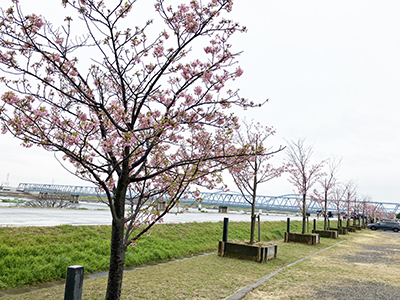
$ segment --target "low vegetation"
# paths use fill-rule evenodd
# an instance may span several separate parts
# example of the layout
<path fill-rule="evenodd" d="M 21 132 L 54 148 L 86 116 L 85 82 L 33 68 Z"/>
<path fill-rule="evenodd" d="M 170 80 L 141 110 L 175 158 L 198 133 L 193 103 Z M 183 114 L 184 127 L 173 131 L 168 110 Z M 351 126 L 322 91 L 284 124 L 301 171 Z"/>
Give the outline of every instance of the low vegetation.
<path fill-rule="evenodd" d="M 10 203 L 24 203 L 24 200 L 20 199 L 1 199 L 1 202 Z"/>
<path fill-rule="evenodd" d="M 64 278 L 68 265 L 84 265 L 86 274 L 108 270 L 110 247 L 110 226 L 78 226 L 64 225 L 53 227 L 6 227 L 0 228 L 0 289 L 6 289 Z M 216 250 L 218 242 L 222 236 L 222 222 L 216 223 L 194 223 L 162 224 L 155 226 L 150 235 L 141 239 L 136 246 L 128 249 L 126 256 L 126 266 L 138 265 L 150 262 L 186 256 L 193 254 Z M 286 229 L 286 222 L 261 222 L 261 241 L 267 241 L 282 238 Z M 246 240 L 249 235 L 250 225 L 246 222 L 230 222 L 229 227 L 229 239 L 239 239 Z M 291 222 L 291 231 L 300 231 L 301 222 Z M 318 222 L 318 228 L 322 228 L 324 223 Z"/>
<path fill-rule="evenodd" d="M 210 255 L 198 256 L 191 259 L 181 260 L 171 263 L 155 265 L 149 268 L 139 268 L 132 272 L 125 272 L 121 299 L 147 299 L 151 300 L 166 299 L 213 299 L 225 299 L 244 287 L 254 283 L 265 276 L 281 268 L 312 254 L 351 237 L 358 237 L 360 233 L 352 233 L 347 236 L 342 236 L 338 239 L 332 239 L 322 238 L 320 244 L 313 246 L 295 243 L 284 243 L 282 239 L 275 241 L 278 245 L 278 257 L 263 264 L 219 256 L 215 253 Z M 10 298 L 17 300 L 63 299 L 64 293 L 64 284 L 59 285 L 25 294 L 18 295 Z M 107 277 L 102 277 L 84 281 L 82 300 L 104 299 Z M 348 276 L 355 276 L 349 267 Z M 277 297 L 267 299 L 290 299 L 273 296 Z M 336 252 L 337 247 L 333 247 L 331 251 Z M 296 268 L 299 264 L 288 269 Z M 301 223 L 297 221 L 300 229 Z M 318 278 L 318 273 L 313 275 Z M 250 227 L 248 222 L 246 227 Z M 281 292 L 286 293 L 286 290 Z"/>

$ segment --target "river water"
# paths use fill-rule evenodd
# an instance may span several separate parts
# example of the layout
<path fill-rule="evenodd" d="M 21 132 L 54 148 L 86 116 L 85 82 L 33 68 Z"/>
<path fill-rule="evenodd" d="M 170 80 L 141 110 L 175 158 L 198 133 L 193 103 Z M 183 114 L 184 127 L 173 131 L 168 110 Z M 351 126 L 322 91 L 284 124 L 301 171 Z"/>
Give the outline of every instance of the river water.
<path fill-rule="evenodd" d="M 28 208 L 17 205 L 13 203 L 5 203 L 0 200 L 0 226 L 54 226 L 66 224 L 75 225 L 111 225 L 111 215 L 106 204 L 102 203 L 94 203 L 80 202 L 78 209 L 59 209 L 37 208 Z M 231 221 L 235 222 L 240 221 L 250 221 L 250 214 L 243 211 L 231 211 L 227 213 L 218 213 L 218 209 L 207 209 L 189 208 L 189 211 L 184 213 L 176 213 L 176 209 L 172 212 L 167 214 L 163 219 L 164 223 L 210 222 L 217 222 L 222 221 L 226 216 Z M 301 220 L 301 217 L 288 213 L 270 213 L 263 211 L 260 216 L 260 221 L 274 221 L 285 220 L 289 217 L 293 220 Z"/>

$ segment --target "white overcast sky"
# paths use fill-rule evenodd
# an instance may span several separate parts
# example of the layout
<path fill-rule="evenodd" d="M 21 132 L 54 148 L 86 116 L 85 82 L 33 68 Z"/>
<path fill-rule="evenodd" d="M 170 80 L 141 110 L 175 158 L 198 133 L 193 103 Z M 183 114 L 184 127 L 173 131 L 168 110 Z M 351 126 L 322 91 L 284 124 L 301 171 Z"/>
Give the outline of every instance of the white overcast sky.
<path fill-rule="evenodd" d="M 245 74 L 234 85 L 241 90 L 241 96 L 257 102 L 269 99 L 269 103 L 255 110 L 239 111 L 239 115 L 274 127 L 278 132 L 271 141 L 271 145 L 285 144 L 285 140 L 294 140 L 303 137 L 314 146 L 314 159 L 316 163 L 333 155 L 343 159 L 339 174 L 340 181 L 354 180 L 357 184 L 359 194 L 371 196 L 372 201 L 400 203 L 398 192 L 400 176 L 400 160 L 398 153 L 400 146 L 400 120 L 399 116 L 400 110 L 400 1 L 339 0 L 335 1 L 236 0 L 230 17 L 247 26 L 249 32 L 235 36 L 233 44 L 236 50 L 244 50 L 239 60 Z M 66 172 L 57 162 L 52 154 L 36 147 L 25 149 L 9 135 L 0 135 L 0 182 L 6 181 L 8 174 L 10 186 L 17 186 L 19 182 L 88 185 Z M 293 193 L 294 189 L 284 176 L 260 186 L 258 194 L 275 196 Z M 36 0 L 34 5 L 42 10 L 37 13 L 45 15 L 44 7 L 48 7 L 48 1 Z M 229 184 L 230 190 L 237 190 L 234 185 Z"/>

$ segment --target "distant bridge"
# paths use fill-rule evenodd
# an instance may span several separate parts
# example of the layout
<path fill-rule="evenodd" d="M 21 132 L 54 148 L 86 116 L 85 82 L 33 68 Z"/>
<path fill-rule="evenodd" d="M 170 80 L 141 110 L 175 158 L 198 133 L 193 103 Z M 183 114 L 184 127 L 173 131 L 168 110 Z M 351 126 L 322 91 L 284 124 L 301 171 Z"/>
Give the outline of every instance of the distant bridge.
<path fill-rule="evenodd" d="M 256 196 L 256 203 L 255 205 L 256 209 L 272 210 L 291 211 L 296 212 L 300 211 L 300 206 L 302 203 L 302 195 L 288 194 L 289 195 L 275 196 Z M 241 193 L 233 192 L 218 192 L 210 193 L 204 192 L 199 195 L 203 199 L 201 204 L 214 205 L 222 205 L 232 207 L 238 207 L 249 208 L 250 204 L 246 200 Z M 396 214 L 400 212 L 400 203 L 378 202 L 367 202 L 371 205 L 375 205 L 376 209 L 382 208 L 385 213 L 393 212 Z M 308 212 L 314 213 L 318 210 L 324 210 L 324 204 L 319 203 L 313 199 L 307 197 Z M 327 211 L 331 211 L 336 214 L 337 210 L 337 206 L 328 200 L 327 207 Z M 247 194 L 246 198 L 251 202 L 251 196 Z M 347 212 L 347 209 L 340 209 L 344 212 Z M 190 202 L 194 199 L 188 200 L 185 202 Z"/>
<path fill-rule="evenodd" d="M 57 185 L 53 184 L 40 184 L 24 183 L 20 183 L 17 188 L 17 191 L 24 192 L 52 193 L 59 193 L 75 195 L 95 196 L 99 195 L 102 196 L 106 195 L 99 193 L 99 188 L 95 187 L 83 186 Z"/>
<path fill-rule="evenodd" d="M 97 187 L 42 184 L 20 183 L 16 191 L 27 192 L 50 193 L 58 193 L 75 195 L 96 196 L 105 196 L 105 194 L 99 193 L 99 189 Z M 275 196 L 256 196 L 256 209 L 287 211 L 296 212 L 301 211 L 299 207 L 302 202 L 302 195 L 288 194 L 289 195 Z M 246 200 L 241 193 L 233 192 L 203 192 L 199 194 L 202 199 L 201 204 L 209 205 L 235 207 L 240 208 L 249 208 L 250 204 Z M 400 203 L 376 202 L 367 202 L 371 205 L 375 205 L 376 209 L 382 209 L 386 213 L 394 212 L 396 214 L 400 212 Z M 308 212 L 314 213 L 318 210 L 324 210 L 323 206 L 319 203 L 311 198 L 307 198 L 308 208 Z M 337 210 L 336 205 L 328 201 L 328 205 L 327 210 L 335 213 Z M 195 200 L 194 196 L 187 199 L 181 199 L 180 203 L 193 203 Z M 245 197 L 250 200 L 252 196 L 249 195 Z M 343 209 L 342 211 L 347 211 Z"/>

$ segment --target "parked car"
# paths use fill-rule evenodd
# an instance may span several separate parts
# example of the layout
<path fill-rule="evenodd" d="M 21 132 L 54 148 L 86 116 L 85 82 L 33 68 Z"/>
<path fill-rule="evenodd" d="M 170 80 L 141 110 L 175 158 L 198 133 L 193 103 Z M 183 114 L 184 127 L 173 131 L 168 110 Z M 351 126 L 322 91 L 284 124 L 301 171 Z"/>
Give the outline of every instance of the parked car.
<path fill-rule="evenodd" d="M 400 223 L 393 221 L 381 221 L 381 222 L 369 224 L 367 226 L 368 229 L 375 230 L 385 230 L 383 231 L 390 230 L 396 232 L 400 231 Z"/>

